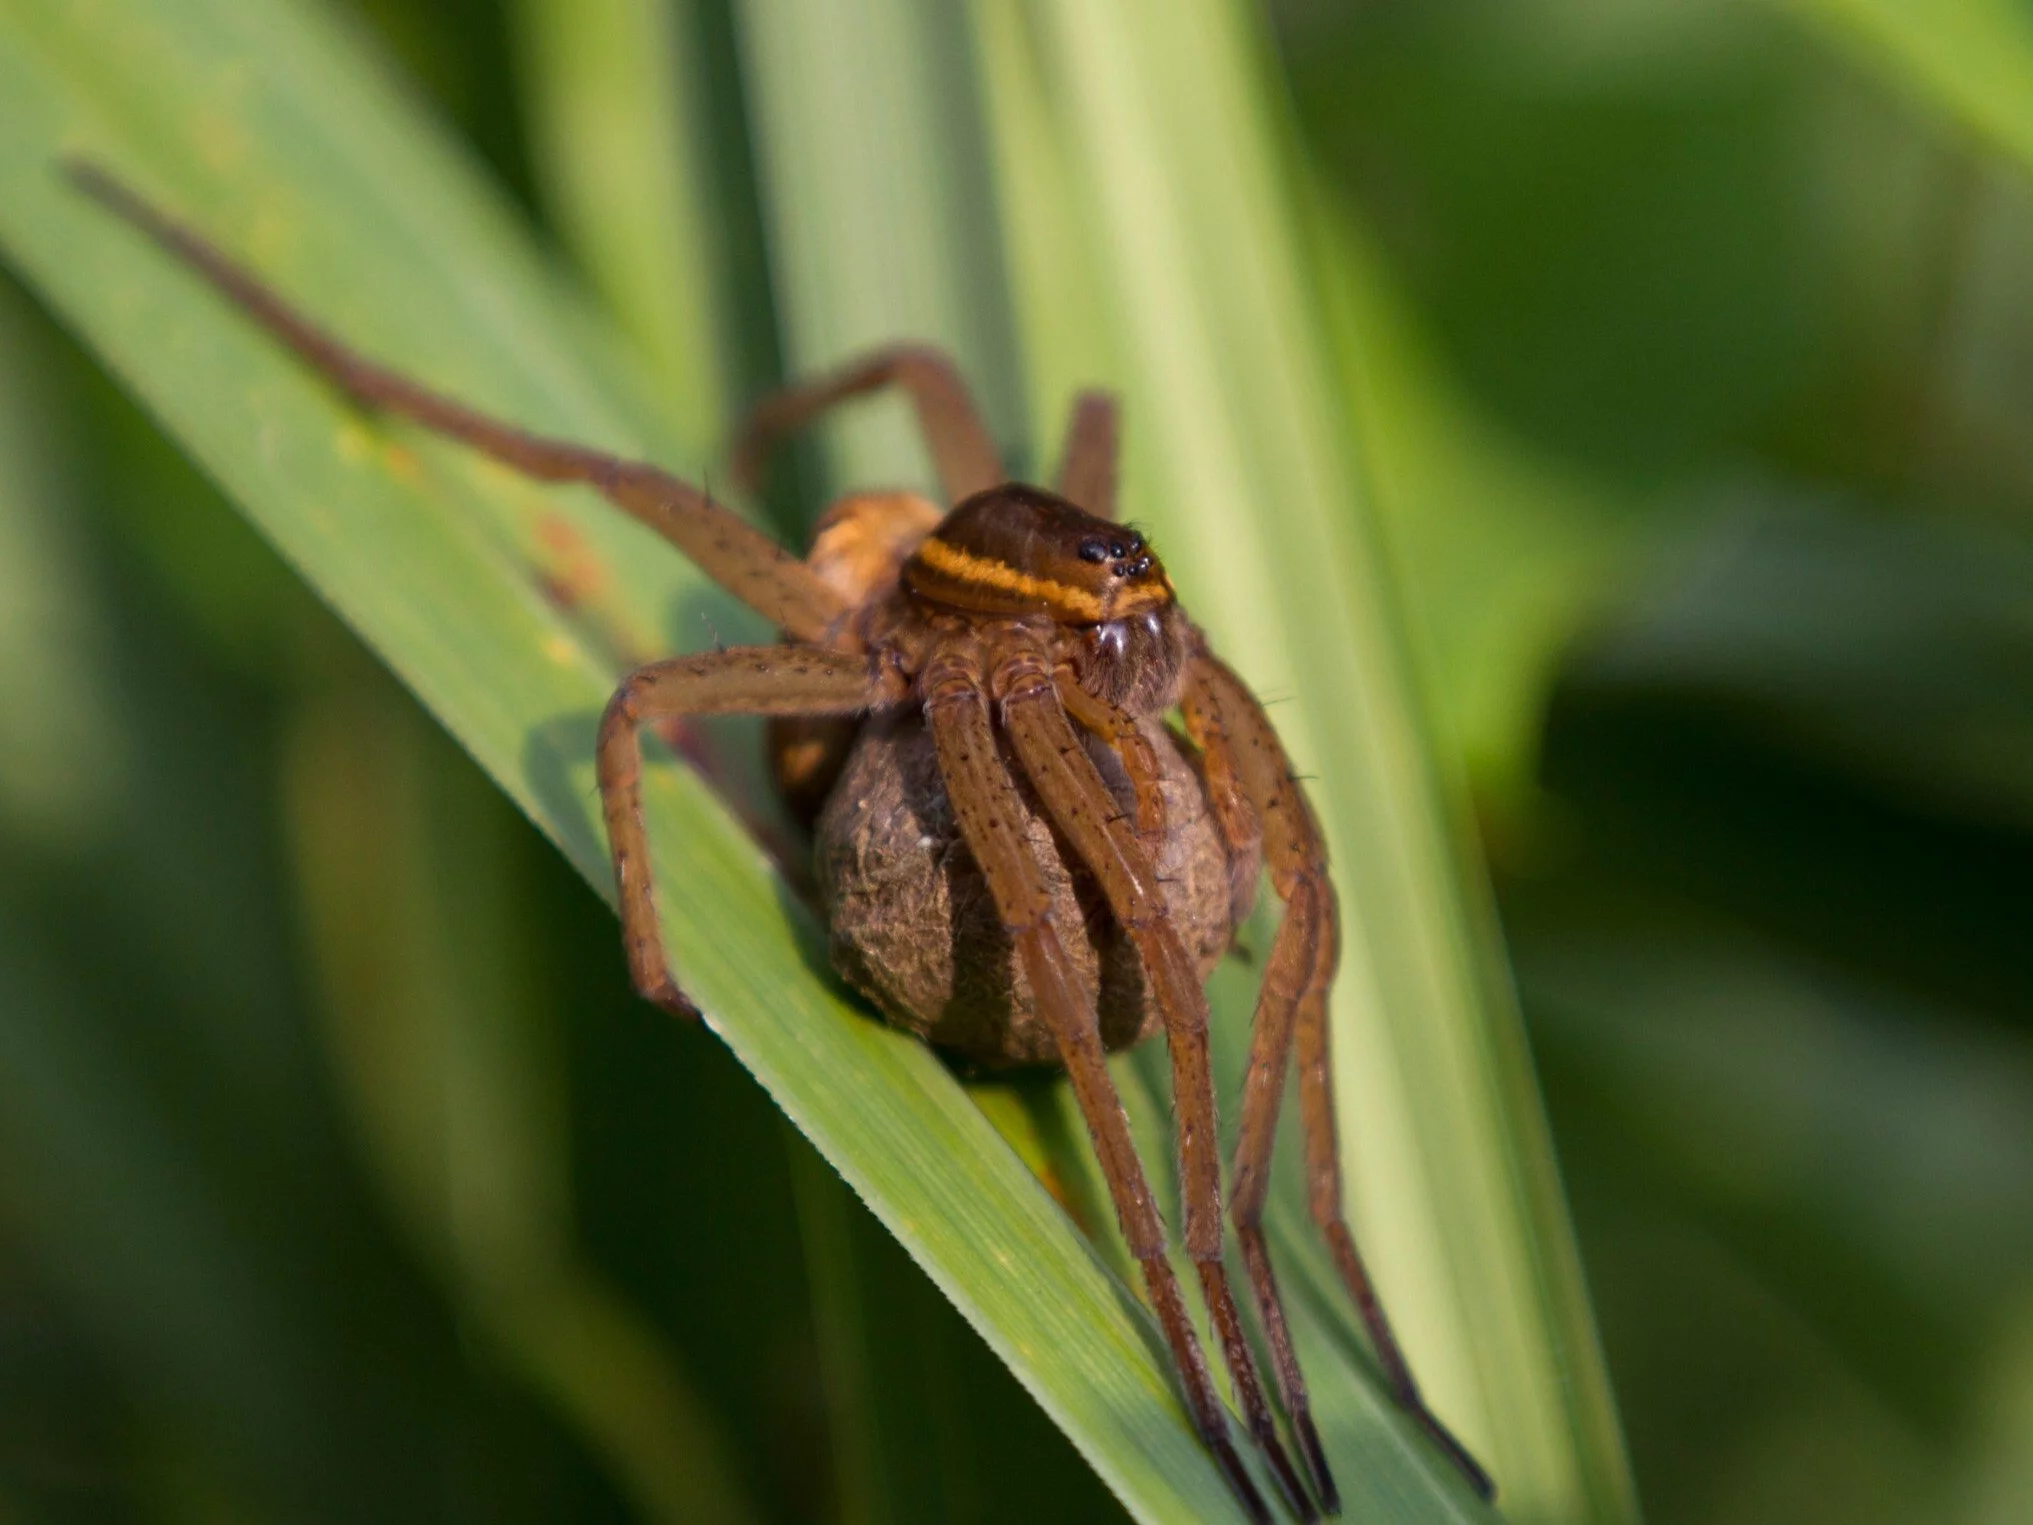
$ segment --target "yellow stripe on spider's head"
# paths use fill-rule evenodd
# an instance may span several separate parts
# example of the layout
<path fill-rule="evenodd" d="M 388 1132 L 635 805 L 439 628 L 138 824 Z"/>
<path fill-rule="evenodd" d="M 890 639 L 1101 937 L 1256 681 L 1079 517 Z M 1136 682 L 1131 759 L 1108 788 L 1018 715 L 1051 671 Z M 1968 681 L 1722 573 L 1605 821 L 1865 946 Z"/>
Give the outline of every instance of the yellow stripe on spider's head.
<path fill-rule="evenodd" d="M 916 553 L 933 570 L 960 583 L 991 589 L 1043 605 L 1055 614 L 1073 620 L 1098 621 L 1106 615 L 1103 603 L 1094 593 L 1062 582 L 1026 573 L 1002 561 L 964 551 L 932 535 L 920 543 Z"/>
<path fill-rule="evenodd" d="M 1072 623 L 1100 623 L 1172 601 L 1169 584 L 1162 579 L 1158 585 L 1117 586 L 1114 599 L 1105 599 L 1087 588 L 1024 571 L 999 559 L 964 550 L 933 535 L 920 542 L 914 555 L 927 569 L 959 585 L 1006 594 L 1013 600 L 1043 608 L 1057 618 Z M 937 589 L 925 590 L 935 596 Z"/>

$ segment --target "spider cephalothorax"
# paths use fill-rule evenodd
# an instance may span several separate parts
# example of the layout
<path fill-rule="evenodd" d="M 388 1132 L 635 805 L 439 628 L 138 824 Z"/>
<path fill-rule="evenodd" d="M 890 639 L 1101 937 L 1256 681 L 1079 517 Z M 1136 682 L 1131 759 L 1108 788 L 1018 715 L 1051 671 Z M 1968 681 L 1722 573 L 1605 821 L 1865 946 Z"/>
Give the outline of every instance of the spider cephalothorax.
<path fill-rule="evenodd" d="M 1135 531 L 1113 523 L 1117 410 L 1103 393 L 1078 399 L 1055 493 L 1011 483 L 956 371 L 936 352 L 907 347 L 878 352 L 830 377 L 764 401 L 736 448 L 736 475 L 753 482 L 769 440 L 844 399 L 894 385 L 911 396 L 952 511 L 907 494 L 859 494 L 830 510 L 803 561 L 662 470 L 526 433 L 442 397 L 342 346 L 204 241 L 90 166 L 71 166 L 76 183 L 157 239 L 352 397 L 461 440 L 540 480 L 587 483 L 674 543 L 720 584 L 783 630 L 785 643 L 652 661 L 623 680 L 600 725 L 599 773 L 631 975 L 646 998 L 688 1015 L 659 927 L 640 800 L 640 727 L 684 716 L 737 712 L 796 718 L 799 729 L 777 732 L 777 771 L 795 805 L 817 812 L 818 863 L 840 967 L 895 1020 L 984 1064 L 1051 1060 L 1065 1067 L 1182 1385 L 1188 1414 L 1244 1508 L 1261 1521 L 1270 1513 L 1237 1453 L 1167 1252 L 1166 1234 L 1103 1055 L 1162 1026 L 1172 1062 L 1185 1242 L 1244 1418 L 1289 1505 L 1304 1518 L 1339 1508 L 1261 1229 L 1271 1148 L 1288 1070 L 1297 1064 L 1314 1216 L 1369 1332 L 1393 1396 L 1481 1494 L 1489 1479 L 1424 1403 L 1375 1297 L 1342 1214 L 1328 1047 L 1327 996 L 1338 959 L 1338 913 L 1319 827 L 1262 707 L 1186 618 L 1155 554 Z M 1312 1483 L 1311 1494 L 1283 1445 L 1227 1277 L 1204 976 L 1255 887 L 1261 863 L 1285 909 L 1263 965 L 1233 1176 L 1232 1218 L 1284 1406 Z M 1186 737 L 1176 744 L 1164 718 L 1176 706 Z"/>
<path fill-rule="evenodd" d="M 1191 630 L 1162 567 L 1139 531 L 1101 520 L 1057 495 L 1012 482 L 980 492 L 958 505 L 919 546 L 903 569 L 902 585 L 914 602 L 928 609 L 948 608 L 977 616 L 1042 619 L 1076 635 L 1063 652 L 1087 694 L 1138 716 L 1163 711 L 1176 703 Z"/>

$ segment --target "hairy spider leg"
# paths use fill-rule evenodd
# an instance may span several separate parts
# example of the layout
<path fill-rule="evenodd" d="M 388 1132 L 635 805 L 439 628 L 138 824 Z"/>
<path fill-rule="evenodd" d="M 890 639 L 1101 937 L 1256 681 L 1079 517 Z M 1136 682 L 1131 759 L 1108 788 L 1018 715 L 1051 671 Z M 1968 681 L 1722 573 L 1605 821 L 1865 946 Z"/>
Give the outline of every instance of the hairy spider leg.
<path fill-rule="evenodd" d="M 902 387 L 911 399 L 949 506 L 1008 479 L 1000 455 L 961 376 L 946 355 L 925 345 L 902 344 L 869 352 L 830 374 L 768 394 L 751 408 L 731 451 L 731 470 L 738 487 L 752 495 L 762 487 L 770 447 L 838 403 L 892 386 Z"/>
<path fill-rule="evenodd" d="M 979 658 L 958 654 L 938 659 L 924 677 L 925 711 L 956 822 L 988 885 L 1001 920 L 1023 965 L 1039 1013 L 1052 1031 L 1112 1196 L 1121 1232 L 1142 1273 L 1182 1384 L 1192 1425 L 1250 1518 L 1267 1525 L 1271 1514 L 1231 1443 L 1226 1415 L 1188 1317 L 1166 1250 L 1165 1230 L 1129 1130 L 1127 1116 L 1106 1067 L 1094 1003 L 1083 989 L 1053 917 L 1053 899 L 1029 850 L 1016 788 L 999 753 Z"/>
<path fill-rule="evenodd" d="M 1229 858 L 1231 878 L 1231 922 L 1239 929 L 1254 909 L 1264 866 L 1262 823 L 1235 776 L 1232 753 L 1224 746 L 1208 744 L 1205 732 L 1218 729 L 1218 718 L 1210 705 L 1203 701 L 1195 730 L 1193 674 L 1189 663 L 1181 698 L 1182 719 L 1188 722 L 1174 737 L 1199 754 L 1205 793 Z"/>
<path fill-rule="evenodd" d="M 1186 1248 L 1193 1261 L 1243 1416 L 1295 1513 L 1303 1520 L 1317 1519 L 1311 1499 L 1283 1448 L 1224 1267 L 1219 1146 L 1206 997 L 1195 963 L 1179 938 L 1144 844 L 1130 828 L 1069 720 L 1058 693 L 1036 659 L 1018 652 L 995 673 L 990 691 L 1000 693 L 1003 726 L 1045 810 L 1099 882 L 1115 919 L 1135 944 L 1165 1023 L 1173 1074 Z"/>
<path fill-rule="evenodd" d="M 1113 520 L 1116 516 L 1119 439 L 1119 403 L 1114 394 L 1100 390 L 1085 390 L 1076 395 L 1071 411 L 1055 486 L 1059 494 L 1096 517 Z"/>
<path fill-rule="evenodd" d="M 1052 679 L 1062 705 L 1075 722 L 1109 746 L 1122 763 L 1132 785 L 1137 810 L 1136 830 L 1150 856 L 1156 858 L 1165 833 L 1166 821 L 1160 769 L 1155 749 L 1132 715 L 1081 687 L 1071 670 L 1061 668 Z"/>
<path fill-rule="evenodd" d="M 1254 848 L 1248 861 L 1259 864 L 1267 816 L 1276 821 L 1272 851 L 1285 872 L 1274 871 L 1274 883 L 1285 904 L 1285 913 L 1266 962 L 1253 1021 L 1240 1132 L 1234 1161 L 1232 1215 L 1269 1347 L 1280 1395 L 1328 1513 L 1338 1513 L 1339 1497 L 1318 1434 L 1261 1226 L 1269 1185 L 1269 1165 L 1290 1057 L 1294 1017 L 1316 973 L 1321 924 L 1316 881 L 1295 869 L 1309 860 L 1292 838 L 1310 824 L 1310 816 L 1258 807 L 1238 770 L 1238 756 L 1210 670 L 1197 656 L 1189 668 L 1180 706 L 1190 739 L 1200 748 L 1210 802 L 1233 855 L 1239 842 Z M 1264 793 L 1265 806 L 1277 803 L 1276 793 Z"/>
<path fill-rule="evenodd" d="M 369 359 L 334 338 L 196 232 L 156 209 L 102 168 L 89 162 L 68 161 L 63 168 L 75 185 L 127 220 L 215 287 L 318 372 L 363 405 L 400 416 L 465 443 L 536 480 L 591 485 L 622 510 L 665 537 L 722 586 L 780 628 L 803 640 L 824 641 L 847 613 L 847 605 L 802 560 L 712 501 L 695 487 L 652 466 L 531 434 L 444 397 Z"/>
<path fill-rule="evenodd" d="M 1479 1463 L 1426 1405 L 1345 1222 L 1329 1046 L 1328 995 L 1339 957 L 1338 907 L 1328 872 L 1325 839 L 1268 715 L 1240 679 L 1202 646 L 1190 663 L 1181 704 L 1189 735 L 1202 750 L 1216 812 L 1244 803 L 1257 819 L 1274 888 L 1286 911 L 1260 986 L 1234 1171 L 1233 1216 L 1274 1360 L 1280 1391 L 1325 1498 L 1335 1499 L 1261 1229 L 1275 1133 L 1288 1064 L 1296 1045 L 1309 1178 L 1309 1208 L 1360 1314 L 1394 1397 L 1483 1499 L 1494 1497 L 1494 1484 Z"/>
<path fill-rule="evenodd" d="M 898 697 L 867 657 L 805 646 L 739 648 L 653 662 L 635 670 L 617 688 L 601 720 L 597 751 L 599 783 L 615 873 L 629 970 L 639 994 L 668 1010 L 692 1018 L 699 1014 L 673 978 L 661 932 L 640 791 L 642 756 L 639 733 L 642 724 L 670 718 L 732 713 L 800 716 L 853 714 Z"/>

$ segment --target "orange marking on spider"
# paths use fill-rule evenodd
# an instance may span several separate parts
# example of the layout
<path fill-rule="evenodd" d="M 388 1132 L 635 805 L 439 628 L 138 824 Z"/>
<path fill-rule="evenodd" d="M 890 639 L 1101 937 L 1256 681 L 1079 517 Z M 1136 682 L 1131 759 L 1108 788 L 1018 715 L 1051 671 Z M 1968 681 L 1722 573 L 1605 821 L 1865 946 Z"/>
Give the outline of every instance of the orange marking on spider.
<path fill-rule="evenodd" d="M 927 565 L 955 581 L 1008 593 L 1023 601 L 1037 603 L 1053 613 L 1084 621 L 1100 621 L 1105 609 L 1101 599 L 1084 590 L 1021 572 L 1004 562 L 972 554 L 949 545 L 933 535 L 919 546 L 917 554 Z"/>

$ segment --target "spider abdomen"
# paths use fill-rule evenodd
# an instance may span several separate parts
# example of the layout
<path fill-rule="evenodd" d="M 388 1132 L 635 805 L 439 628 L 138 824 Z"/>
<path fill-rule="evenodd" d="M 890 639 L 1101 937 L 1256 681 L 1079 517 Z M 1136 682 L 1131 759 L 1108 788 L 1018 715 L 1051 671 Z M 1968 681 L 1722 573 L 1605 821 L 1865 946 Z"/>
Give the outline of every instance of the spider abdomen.
<path fill-rule="evenodd" d="M 922 716 L 906 709 L 865 725 L 815 827 L 814 864 L 837 970 L 896 1024 L 976 1068 L 1060 1065 L 1060 1051 L 1039 1015 L 981 873 L 961 840 Z M 1095 999 L 1105 1048 L 1124 1049 L 1157 1031 L 1162 1019 L 1147 990 L 1143 965 L 1087 872 L 1047 822 L 1027 787 L 1020 790 L 1027 836 L 1054 900 L 1053 914 L 1089 994 Z M 1168 826 L 1157 867 L 1173 923 L 1204 978 L 1219 960 L 1231 936 L 1229 858 L 1205 800 L 1201 779 L 1158 722 L 1143 726 L 1158 753 Z M 1134 809 L 1133 792 L 1117 758 L 1097 740 L 1087 748 L 1126 812 Z"/>

